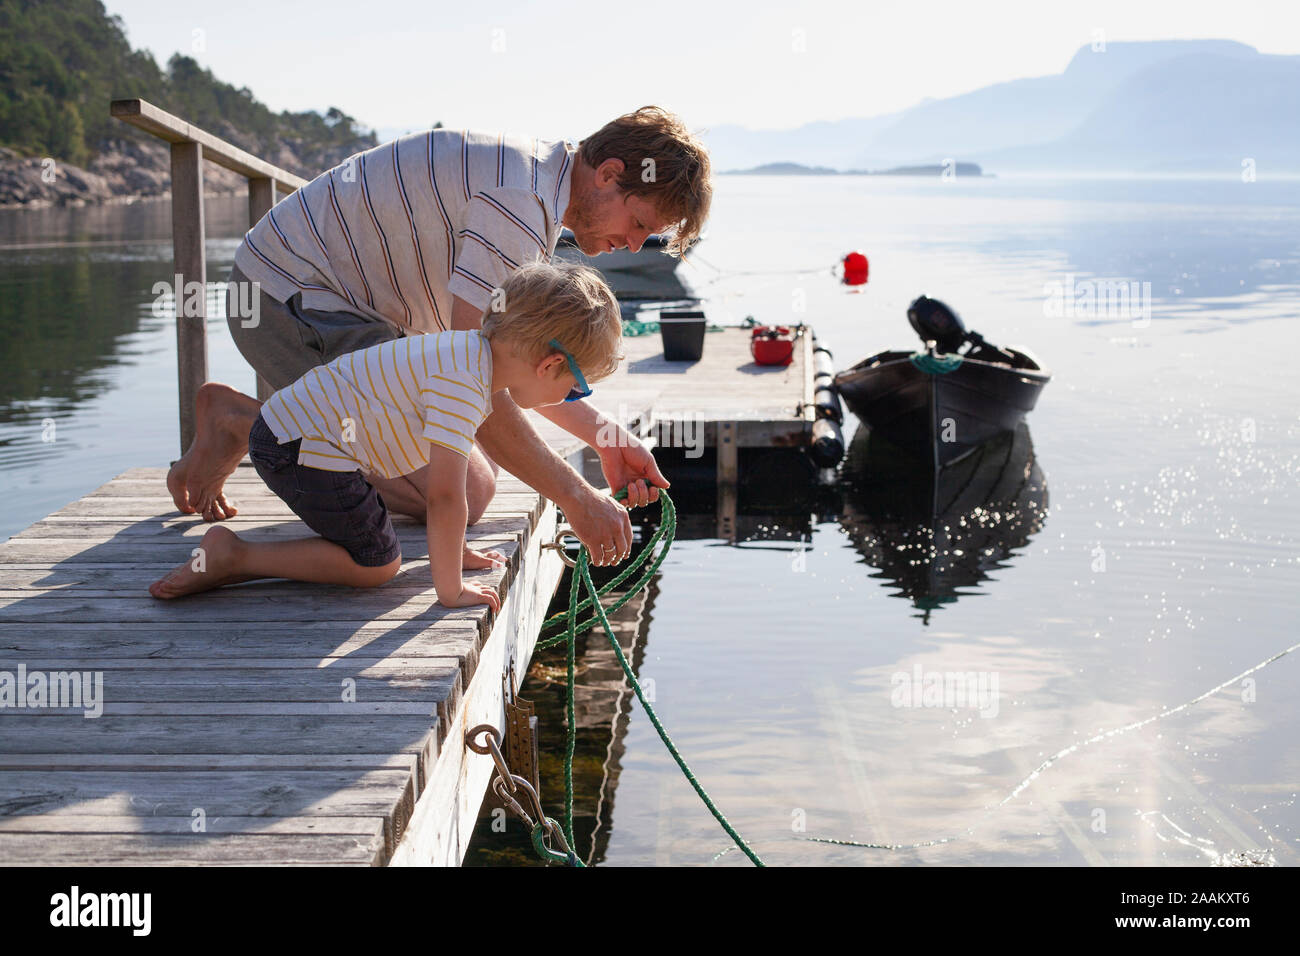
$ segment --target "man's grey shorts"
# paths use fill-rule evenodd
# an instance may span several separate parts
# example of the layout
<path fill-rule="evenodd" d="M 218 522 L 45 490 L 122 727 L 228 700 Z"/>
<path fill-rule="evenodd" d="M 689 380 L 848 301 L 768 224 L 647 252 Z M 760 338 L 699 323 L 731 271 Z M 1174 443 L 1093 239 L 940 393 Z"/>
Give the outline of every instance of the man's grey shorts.
<path fill-rule="evenodd" d="M 239 316 L 237 283 L 250 281 L 235 265 L 231 271 L 227 305 L 228 325 L 238 349 L 253 368 L 275 390 L 287 387 L 313 368 L 325 364 L 342 355 L 399 338 L 403 333 L 395 326 L 382 320 L 345 312 L 326 312 L 301 308 L 301 295 L 295 295 L 283 304 L 262 291 L 259 302 L 259 320 L 254 327 L 244 327 L 246 319 Z"/>

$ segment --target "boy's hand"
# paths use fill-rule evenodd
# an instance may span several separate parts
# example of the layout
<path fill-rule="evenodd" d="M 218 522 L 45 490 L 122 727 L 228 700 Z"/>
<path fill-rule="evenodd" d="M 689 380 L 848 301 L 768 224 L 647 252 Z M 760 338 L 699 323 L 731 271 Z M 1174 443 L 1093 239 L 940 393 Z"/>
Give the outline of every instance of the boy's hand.
<path fill-rule="evenodd" d="M 462 564 L 462 570 L 470 570 L 503 567 L 507 564 L 507 557 L 498 550 L 478 551 L 466 546 L 463 553 Z"/>
<path fill-rule="evenodd" d="M 500 612 L 500 599 L 495 589 L 489 585 L 470 583 L 464 583 L 458 596 L 450 600 L 446 600 L 440 595 L 437 602 L 448 608 L 462 607 L 487 604 L 495 614 Z"/>

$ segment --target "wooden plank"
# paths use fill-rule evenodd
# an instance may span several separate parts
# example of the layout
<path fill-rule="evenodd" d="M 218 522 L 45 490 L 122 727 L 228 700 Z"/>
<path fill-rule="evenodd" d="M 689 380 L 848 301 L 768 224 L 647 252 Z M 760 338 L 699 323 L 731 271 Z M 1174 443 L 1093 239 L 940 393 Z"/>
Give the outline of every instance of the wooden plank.
<path fill-rule="evenodd" d="M 451 658 L 459 661 L 467 684 L 476 664 L 481 631 L 473 622 L 444 622 L 432 628 L 419 621 L 405 621 L 395 625 L 363 626 L 332 622 L 314 622 L 309 625 L 275 626 L 261 622 L 197 624 L 180 629 L 170 625 L 142 625 L 124 622 L 48 622 L 0 629 L 0 667 L 7 661 L 57 660 L 101 661 L 101 670 L 120 658 L 157 662 L 182 660 L 188 662 L 210 660 L 243 665 L 246 661 L 281 660 L 327 669 L 337 666 L 370 667 L 386 664 L 390 659 L 403 660 L 402 666 L 418 666 L 425 658 Z"/>
<path fill-rule="evenodd" d="M 156 482 L 136 481 L 114 481 L 54 512 L 59 515 L 94 514 L 134 514 L 159 515 L 175 513 L 172 500 L 166 492 L 164 483 L 160 480 Z M 531 513 L 544 504 L 544 500 L 537 492 L 517 493 L 498 491 L 490 503 L 487 512 Z M 262 502 L 282 505 L 284 514 L 293 516 L 285 503 L 260 481 L 242 481 L 226 483 L 227 496 L 248 502 Z M 394 519 L 417 520 L 401 514 L 394 514 Z"/>
<path fill-rule="evenodd" d="M 97 565 L 107 563 L 166 569 L 192 558 L 192 550 L 201 542 L 201 535 L 169 535 L 160 539 L 137 535 L 107 538 L 86 534 L 78 536 L 49 536 L 15 537 L 0 545 L 0 565 L 38 566 L 63 568 L 73 564 Z M 466 533 L 470 547 L 502 549 L 519 541 L 524 532 L 518 530 L 506 537 L 501 527 L 488 524 L 482 534 Z M 405 561 L 427 563 L 427 539 L 422 533 L 403 533 L 399 529 L 398 536 Z M 303 525 L 297 532 L 284 531 L 271 535 L 257 529 L 249 536 L 256 540 L 305 538 L 311 534 Z"/>
<path fill-rule="evenodd" d="M 722 484 L 734 485 L 738 480 L 738 449 L 735 432 L 735 422 L 718 422 L 717 439 L 717 483 Z"/>
<path fill-rule="evenodd" d="M 268 176 L 257 176 L 248 178 L 248 201 L 249 223 L 250 228 L 254 226 L 272 209 L 276 202 L 276 191 L 274 179 Z"/>
<path fill-rule="evenodd" d="M 175 313 L 177 344 L 181 454 L 188 449 L 196 433 L 196 400 L 199 387 L 207 381 L 208 373 L 206 338 L 206 274 L 203 187 L 203 147 L 196 142 L 173 142 L 171 148 L 172 210 L 172 231 L 175 275 Z M 204 291 L 202 295 L 188 296 L 185 290 L 190 283 L 197 283 Z"/>
<path fill-rule="evenodd" d="M 366 658 L 362 657 L 332 658 L 322 662 L 312 658 L 258 657 L 186 658 L 185 663 L 195 668 L 218 669 L 234 665 L 240 668 L 254 668 L 274 670 L 298 670 L 338 666 L 345 659 L 354 667 L 382 668 L 419 668 L 427 663 L 428 658 Z M 73 668 L 81 670 L 128 670 L 151 669 L 161 672 L 174 670 L 177 666 L 177 659 L 161 658 L 127 658 L 81 657 L 58 658 L 36 657 L 21 661 L 29 670 L 58 671 Z"/>
<path fill-rule="evenodd" d="M 816 417 L 816 407 L 814 403 L 815 390 L 814 377 L 813 335 L 810 328 L 806 328 L 800 336 L 800 343 L 796 350 L 801 355 L 802 373 L 802 393 L 800 397 L 800 416 L 808 424 L 809 430 Z"/>
<path fill-rule="evenodd" d="M 378 661 L 355 663 L 345 658 L 333 659 L 330 667 L 320 667 L 313 658 L 295 659 L 295 668 L 242 667 L 243 660 L 227 665 L 217 658 L 212 666 L 190 666 L 186 658 L 175 659 L 163 674 L 158 667 L 136 668 L 127 663 L 132 659 L 116 659 L 104 666 L 103 659 L 69 657 L 70 662 L 92 659 L 102 662 L 93 672 L 104 674 L 104 685 L 113 703 L 137 701 L 235 701 L 314 702 L 343 700 L 344 682 L 355 682 L 355 697 L 358 702 L 436 700 L 460 677 L 459 658 L 433 657 L 401 660 L 400 664 Z M 294 675 L 284 675 L 283 670 L 294 670 Z M 0 657 L 0 663 L 9 668 L 9 663 Z M 267 657 L 256 660 L 287 660 Z M 71 670 L 71 664 L 58 669 Z"/>
<path fill-rule="evenodd" d="M 193 549 L 201 543 L 202 534 L 155 529 L 156 534 L 96 535 L 89 530 L 79 535 L 52 534 L 48 533 L 26 536 L 16 536 L 0 545 L 0 565 L 36 565 L 51 566 L 77 563 L 100 564 L 117 561 L 123 564 L 172 567 L 193 557 Z M 467 541 L 471 547 L 499 548 L 519 541 L 526 533 L 516 520 L 509 522 L 484 522 L 481 533 L 467 533 Z M 411 529 L 404 531 L 395 527 L 405 561 L 427 561 L 427 537 L 421 530 Z M 310 537 L 309 528 L 287 524 L 267 529 L 256 528 L 246 534 L 253 540 L 292 540 Z"/>
<path fill-rule="evenodd" d="M 402 703 L 415 708 L 408 711 L 388 710 L 382 712 L 429 713 L 434 705 L 452 692 L 460 677 L 460 661 L 454 658 L 423 658 L 418 661 L 405 661 L 399 666 L 384 663 L 356 666 L 341 659 L 329 668 L 319 668 L 308 658 L 288 676 L 283 669 L 224 667 L 186 667 L 187 660 L 176 660 L 170 669 L 121 667 L 117 666 L 89 668 L 68 664 L 51 671 L 102 674 L 102 705 L 107 713 L 195 713 L 216 712 L 207 703 L 261 703 L 290 706 L 302 703 L 342 705 L 341 713 L 351 706 Z M 159 706 L 169 702 L 203 703 L 203 707 L 164 710 L 122 709 L 126 704 L 145 703 Z M 12 664 L 0 658 L 0 665 L 13 672 Z M 291 712 L 259 708 L 264 713 Z M 344 703 L 345 697 L 355 698 L 356 704 Z"/>
<path fill-rule="evenodd" d="M 66 812 L 0 817 L 0 833 L 40 833 L 64 835 L 101 834 L 191 834 L 196 823 L 194 816 L 140 815 L 97 815 Z M 383 816 L 324 816 L 268 818 L 261 816 L 209 816 L 202 820 L 205 834 L 295 835 L 299 836 L 342 835 L 384 840 L 385 822 Z"/>
<path fill-rule="evenodd" d="M 248 180 L 249 227 L 254 227 L 272 208 L 276 202 L 276 191 L 274 178 L 266 177 L 253 177 Z M 264 403 L 275 391 L 262 376 L 256 374 L 256 398 Z"/>
<path fill-rule="evenodd" d="M 399 770 L 415 774 L 419 761 L 413 753 L 382 754 L 131 754 L 90 753 L 68 754 L 14 754 L 0 752 L 0 770 L 117 770 L 180 770 L 193 771 L 216 770 L 236 771 L 255 770 L 367 770 L 376 769 Z"/>
<path fill-rule="evenodd" d="M 411 774 L 402 770 L 256 771 L 180 771 L 8 771 L 0 781 L 0 816 L 45 814 L 69 807 L 82 814 L 92 805 L 97 815 L 162 815 L 189 816 L 196 807 L 213 816 L 390 816 L 404 796 L 413 802 Z"/>
<path fill-rule="evenodd" d="M 48 834 L 0 833 L 0 858 L 14 865 L 38 863 L 43 866 L 83 866 L 99 863 L 127 866 L 245 866 L 252 865 L 317 866 L 330 865 L 381 866 L 387 855 L 383 836 L 347 836 L 323 834 L 308 840 L 296 834 L 154 834 L 128 838 L 118 834 L 83 834 L 74 839 L 54 840 Z"/>
<path fill-rule="evenodd" d="M 173 144 L 190 142 L 203 145 L 208 159 L 216 164 L 252 179 L 262 177 L 269 178 L 287 194 L 307 184 L 306 180 L 266 162 L 227 142 L 141 99 L 120 99 L 111 102 L 110 111 L 112 116 Z"/>
<path fill-rule="evenodd" d="M 332 669 L 314 699 L 306 692 L 293 692 L 294 686 L 314 678 L 311 661 L 297 661 L 297 668 L 262 668 L 265 679 L 260 683 L 231 684 L 220 661 L 189 661 L 195 671 L 212 673 L 213 687 L 205 688 L 200 675 L 180 684 L 176 664 L 151 661 L 148 668 L 124 670 L 137 662 L 128 659 L 95 662 L 82 660 L 25 662 L 28 674 L 39 670 L 52 674 L 91 675 L 96 682 L 94 700 L 84 699 L 80 707 L 8 708 L 5 719 L 21 715 L 47 719 L 73 717 L 94 722 L 110 717 L 302 717 L 335 716 L 351 719 L 361 716 L 428 718 L 428 727 L 441 734 L 454 716 L 467 682 L 457 660 L 445 660 L 438 673 L 419 678 L 420 667 L 408 661 L 392 665 L 387 694 L 375 689 L 383 666 L 368 668 L 369 681 L 364 682 L 341 668 Z M 344 679 L 355 681 L 356 701 L 344 699 Z"/>
<path fill-rule="evenodd" d="M 41 591 L 73 591 L 109 589 L 118 596 L 136 596 L 155 580 L 179 562 L 143 564 L 58 564 L 22 565 L 0 564 L 0 591 L 36 590 Z M 399 573 L 377 590 L 388 592 L 419 592 L 433 587 L 428 559 L 413 559 L 403 565 Z M 302 593 L 302 587 L 320 587 L 327 593 L 346 596 L 353 590 L 342 586 L 311 585 L 301 582 L 290 583 L 283 579 L 262 579 L 240 589 L 257 588 L 259 594 L 280 593 Z M 499 550 L 511 565 L 516 565 L 520 545 L 517 539 L 484 539 L 473 541 L 473 547 Z"/>
<path fill-rule="evenodd" d="M 12 536 L 10 540 L 41 538 L 74 538 L 89 537 L 107 540 L 124 536 L 176 539 L 183 536 L 198 542 L 211 525 L 194 516 L 177 514 L 160 516 L 139 516 L 135 518 L 116 516 L 64 518 L 49 517 Z M 220 523 L 242 535 L 249 532 L 258 533 L 261 539 L 294 539 L 314 536 L 311 530 L 298 519 L 288 520 L 276 517 L 250 517 L 236 516 Z M 525 532 L 531 521 L 525 513 L 496 513 L 471 527 L 475 535 L 500 535 Z M 394 521 L 394 529 L 403 543 L 428 543 L 425 525 Z"/>
<path fill-rule="evenodd" d="M 90 493 L 91 495 L 100 494 L 102 490 L 126 482 L 140 481 L 151 482 L 155 488 L 164 486 L 168 468 L 140 466 L 127 469 Z M 226 482 L 227 486 L 249 483 L 264 487 L 263 483 L 246 457 Z M 529 485 L 503 471 L 498 474 L 497 490 L 514 493 L 537 493 Z"/>
<path fill-rule="evenodd" d="M 52 614 L 67 614 L 64 621 L 97 621 L 111 615 L 114 620 L 161 624 L 169 622 L 185 626 L 197 620 L 214 621 L 255 621 L 274 619 L 308 622 L 318 619 L 331 619 L 336 610 L 323 598 L 338 599 L 352 619 L 378 621 L 422 620 L 431 625 L 445 620 L 478 622 L 487 612 L 486 604 L 450 609 L 438 604 L 431 588 L 426 591 L 386 593 L 383 588 L 330 593 L 316 585 L 297 585 L 292 589 L 278 587 L 274 591 L 260 590 L 266 585 L 254 584 L 219 589 L 172 601 L 160 601 L 147 594 L 114 596 L 115 592 L 69 592 L 19 591 L 0 595 L 0 623 L 47 621 Z M 465 579 L 488 585 L 501 592 L 502 572 L 482 570 L 463 572 Z"/>
<path fill-rule="evenodd" d="M 108 702 L 102 712 L 124 717 L 143 716 L 191 716 L 212 717 L 232 715 L 247 716 L 298 716 L 362 714 L 384 716 L 414 716 L 437 715 L 437 702 L 380 701 L 330 702 L 227 701 L 230 692 L 222 691 L 214 695 L 219 699 L 214 702 L 196 702 L 185 700 L 171 700 L 163 702 Z M 82 707 L 65 708 L 52 706 L 35 709 L 31 713 L 44 718 L 79 717 L 86 719 L 99 719 Z M 160 679 L 170 681 L 172 672 L 157 674 Z"/>
<path fill-rule="evenodd" d="M 98 719 L 33 717 L 28 711 L 10 710 L 2 715 L 5 737 L 0 745 L 6 754 L 80 754 L 87 752 L 156 754 L 297 754 L 309 739 L 315 752 L 326 754 L 416 754 L 422 774 L 426 772 L 438 750 L 433 728 L 434 718 L 406 715 L 296 715 L 262 716 L 230 715 L 217 720 L 200 716 L 117 716 L 106 714 Z"/>

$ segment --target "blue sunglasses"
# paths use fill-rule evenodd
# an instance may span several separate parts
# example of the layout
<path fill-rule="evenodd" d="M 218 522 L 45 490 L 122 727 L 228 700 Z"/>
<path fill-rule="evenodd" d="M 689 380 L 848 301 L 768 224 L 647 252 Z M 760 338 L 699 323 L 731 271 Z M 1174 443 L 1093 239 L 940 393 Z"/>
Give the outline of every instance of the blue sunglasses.
<path fill-rule="evenodd" d="M 573 375 L 579 387 L 571 390 L 564 400 L 566 402 L 576 401 L 590 396 L 592 392 L 573 357 L 556 339 L 551 339 L 549 345 L 563 354 Z"/>

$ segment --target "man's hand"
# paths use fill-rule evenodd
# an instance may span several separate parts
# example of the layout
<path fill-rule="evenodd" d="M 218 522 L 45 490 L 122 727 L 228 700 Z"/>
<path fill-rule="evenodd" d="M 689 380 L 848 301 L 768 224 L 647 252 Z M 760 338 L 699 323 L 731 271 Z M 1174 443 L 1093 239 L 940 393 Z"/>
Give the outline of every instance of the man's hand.
<path fill-rule="evenodd" d="M 632 541 L 632 529 L 627 511 L 619 501 L 586 485 L 587 492 L 576 505 L 572 504 L 565 507 L 565 517 L 575 534 L 588 549 L 594 566 L 603 566 L 621 563 L 630 553 Z"/>
<path fill-rule="evenodd" d="M 622 425 L 600 413 L 588 400 L 537 408 L 539 413 L 583 441 L 599 454 L 603 473 L 613 493 L 627 489 L 627 508 L 642 507 L 658 499 L 658 488 L 670 487 L 648 449 Z"/>
<path fill-rule="evenodd" d="M 611 446 L 597 446 L 596 450 L 601 460 L 602 473 L 614 493 L 626 487 L 627 495 L 625 506 L 629 508 L 641 507 L 658 500 L 660 488 L 669 488 L 670 484 L 661 473 L 652 454 L 643 444 L 624 429 L 619 428 L 618 443 Z"/>

